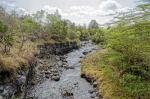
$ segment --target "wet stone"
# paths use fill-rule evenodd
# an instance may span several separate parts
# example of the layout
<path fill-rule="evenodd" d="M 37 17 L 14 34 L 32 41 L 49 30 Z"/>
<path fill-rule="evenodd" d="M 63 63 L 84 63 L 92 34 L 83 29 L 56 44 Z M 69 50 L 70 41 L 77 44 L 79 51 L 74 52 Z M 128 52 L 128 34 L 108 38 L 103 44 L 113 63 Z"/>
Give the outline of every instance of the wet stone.
<path fill-rule="evenodd" d="M 64 59 L 61 61 L 67 63 L 67 61 L 68 60 Z"/>
<path fill-rule="evenodd" d="M 48 80 L 50 77 L 49 75 L 45 75 L 45 76 Z"/>
<path fill-rule="evenodd" d="M 62 60 L 61 59 L 61 58 L 57 56 L 56 59 L 58 61 Z"/>
<path fill-rule="evenodd" d="M 31 85 L 34 85 L 38 82 L 35 81 L 31 81 Z"/>
<path fill-rule="evenodd" d="M 95 98 L 96 97 L 96 93 L 93 93 L 91 96 L 91 98 Z"/>
<path fill-rule="evenodd" d="M 75 67 L 71 66 L 67 66 L 63 68 L 67 69 L 75 69 Z"/>
<path fill-rule="evenodd" d="M 97 87 L 98 83 L 96 81 L 93 83 L 93 87 Z"/>
<path fill-rule="evenodd" d="M 58 71 L 54 69 L 51 69 L 51 73 L 52 72 L 54 73 Z"/>
<path fill-rule="evenodd" d="M 87 52 L 83 52 L 84 55 L 87 55 L 89 53 Z"/>
<path fill-rule="evenodd" d="M 84 58 L 84 56 L 80 56 L 80 58 Z"/>
<path fill-rule="evenodd" d="M 60 79 L 60 76 L 52 76 L 52 80 L 57 81 L 61 80 Z"/>
<path fill-rule="evenodd" d="M 52 73 L 50 71 L 46 71 L 45 74 L 46 75 L 48 75 Z"/>
<path fill-rule="evenodd" d="M 58 66 L 60 66 L 61 67 L 63 63 L 61 62 L 63 61 L 58 61 Z"/>
<path fill-rule="evenodd" d="M 69 95 L 69 97 L 74 95 L 73 94 L 70 90 L 63 90 L 62 94 L 64 97 L 68 97 Z M 71 99 L 72 99 L 72 98 L 71 97 Z"/>
<path fill-rule="evenodd" d="M 53 73 L 53 76 L 59 76 L 59 73 Z"/>
<path fill-rule="evenodd" d="M 92 94 L 96 91 L 93 89 L 92 89 L 87 91 L 91 94 Z"/>
<path fill-rule="evenodd" d="M 62 65 L 64 65 L 64 66 L 69 64 L 66 63 L 68 62 L 63 62 Z"/>

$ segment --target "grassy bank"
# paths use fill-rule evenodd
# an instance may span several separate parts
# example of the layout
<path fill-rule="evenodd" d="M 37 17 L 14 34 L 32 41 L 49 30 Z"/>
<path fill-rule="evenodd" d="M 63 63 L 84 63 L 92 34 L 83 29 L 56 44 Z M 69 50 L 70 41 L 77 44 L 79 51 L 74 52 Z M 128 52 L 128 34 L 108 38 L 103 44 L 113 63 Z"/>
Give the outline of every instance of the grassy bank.
<path fill-rule="evenodd" d="M 127 99 L 123 96 L 119 82 L 117 78 L 118 78 L 118 76 L 114 70 L 113 70 L 112 66 L 109 65 L 104 63 L 104 56 L 109 52 L 106 50 L 101 50 L 103 51 L 99 51 L 93 54 L 88 56 L 82 63 L 82 67 L 81 71 L 82 75 L 84 75 L 89 78 L 93 80 L 96 80 L 98 84 L 97 88 L 99 92 L 99 94 L 101 94 L 102 95 L 104 99 Z"/>
<path fill-rule="evenodd" d="M 115 26 L 108 30 L 106 34 L 106 39 L 105 50 L 101 50 L 92 55 L 89 56 L 83 61 L 82 66 L 82 74 L 86 75 L 87 77 L 97 81 L 99 84 L 98 88 L 104 98 L 105 99 L 149 99 L 150 93 L 150 79 L 149 81 L 150 75 L 150 65 L 149 61 L 150 49 L 149 43 L 150 39 L 149 37 L 150 29 L 149 31 L 150 22 L 144 22 L 146 21 L 142 22 L 138 22 L 132 25 L 124 25 L 120 26 L 120 25 Z"/>
<path fill-rule="evenodd" d="M 149 99 L 150 97 L 150 43 L 150 23 L 149 18 L 150 4 L 143 4 L 134 9 L 137 11 L 143 11 L 143 13 L 138 13 L 138 15 L 130 12 L 130 10 L 128 14 L 121 15 L 117 17 L 119 21 L 114 24 L 114 25 L 104 29 L 104 31 L 99 31 L 95 37 L 94 35 L 94 39 L 93 41 L 101 45 L 103 45 L 104 50 L 97 51 L 95 54 L 90 55 L 83 61 L 82 66 L 82 75 L 84 75 L 88 78 L 90 78 L 97 81 L 99 85 L 98 84 L 99 93 L 102 93 L 102 96 L 106 99 Z"/>
<path fill-rule="evenodd" d="M 148 83 L 148 81 L 144 81 L 139 78 L 136 77 L 131 75 L 132 74 L 127 74 L 122 77 L 122 74 L 117 70 L 115 66 L 117 66 L 125 64 L 124 60 L 120 60 L 124 58 L 119 54 L 120 53 L 104 49 L 106 50 L 100 50 L 93 54 L 88 56 L 82 63 L 82 71 L 81 69 L 82 74 L 89 78 L 93 80 L 96 80 L 98 83 L 97 89 L 98 89 L 100 94 L 102 95 L 104 99 L 147 99 L 149 98 L 150 90 L 150 86 Z"/>

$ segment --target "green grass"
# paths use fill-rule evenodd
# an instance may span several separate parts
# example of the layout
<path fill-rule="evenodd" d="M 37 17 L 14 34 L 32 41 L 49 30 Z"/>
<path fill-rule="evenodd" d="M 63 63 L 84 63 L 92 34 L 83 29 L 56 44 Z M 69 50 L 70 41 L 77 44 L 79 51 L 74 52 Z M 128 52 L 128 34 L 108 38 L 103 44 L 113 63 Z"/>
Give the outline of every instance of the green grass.
<path fill-rule="evenodd" d="M 144 99 L 148 99 L 150 95 L 150 84 L 149 80 L 145 80 L 143 77 L 135 75 L 129 72 L 127 72 L 123 74 L 123 70 L 129 67 L 131 67 L 131 65 L 127 63 L 126 58 L 121 54 L 117 52 L 110 50 L 102 50 L 88 56 L 82 63 L 82 74 L 87 75 L 85 76 L 92 78 L 90 79 L 96 80 L 99 84 L 98 88 L 100 93 L 102 92 L 102 95 L 104 99 L 138 99 L 136 98 Z"/>

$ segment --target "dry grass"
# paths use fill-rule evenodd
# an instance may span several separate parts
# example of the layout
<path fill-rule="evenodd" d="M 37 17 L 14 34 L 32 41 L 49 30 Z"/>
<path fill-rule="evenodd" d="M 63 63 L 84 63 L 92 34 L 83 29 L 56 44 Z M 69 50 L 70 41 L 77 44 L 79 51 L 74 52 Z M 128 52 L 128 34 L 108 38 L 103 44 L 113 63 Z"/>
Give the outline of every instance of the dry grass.
<path fill-rule="evenodd" d="M 108 66 L 104 65 L 103 60 L 103 56 L 105 56 L 105 54 L 109 51 L 105 50 L 100 50 L 102 51 L 99 51 L 93 54 L 88 56 L 82 63 L 82 67 L 81 71 L 85 76 L 95 80 L 98 82 L 98 88 L 99 92 L 103 97 L 105 99 L 134 99 L 124 94 L 124 92 L 123 92 L 119 82 L 118 76 L 110 66 Z"/>
<path fill-rule="evenodd" d="M 0 65 L 1 71 L 5 71 L 10 72 L 10 73 L 15 75 L 17 71 L 17 70 L 22 69 L 27 69 L 29 65 L 28 66 L 29 59 L 30 61 L 32 57 L 33 58 L 36 53 L 38 53 L 37 46 L 37 44 L 39 44 L 38 42 L 34 42 L 28 41 L 27 43 L 26 41 L 21 51 L 19 48 L 20 48 L 20 43 L 15 43 L 13 47 L 11 47 L 10 52 L 8 54 L 4 54 L 1 50 L 0 55 Z"/>

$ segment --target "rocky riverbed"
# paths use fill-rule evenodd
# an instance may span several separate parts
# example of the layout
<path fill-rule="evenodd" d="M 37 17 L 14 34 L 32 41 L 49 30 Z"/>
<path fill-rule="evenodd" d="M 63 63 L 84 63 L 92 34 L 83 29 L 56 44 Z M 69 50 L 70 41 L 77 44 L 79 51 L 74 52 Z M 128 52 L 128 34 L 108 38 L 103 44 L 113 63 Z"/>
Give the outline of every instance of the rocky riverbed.
<path fill-rule="evenodd" d="M 81 43 L 81 48 L 79 49 L 74 50 L 65 55 L 51 55 L 51 54 L 45 57 L 39 57 L 37 60 L 37 65 L 35 68 L 33 73 L 34 73 L 33 79 L 31 80 L 31 84 L 29 88 L 27 89 L 27 93 L 25 97 L 25 98 L 30 99 L 99 99 L 99 95 L 98 94 L 92 85 L 84 79 L 80 77 L 80 63 L 85 56 L 90 53 L 96 50 L 96 46 L 95 46 L 89 41 L 85 41 Z"/>
<path fill-rule="evenodd" d="M 16 80 L 15 82 L 5 83 L 0 84 L 0 99 L 99 99 L 99 96 L 94 87 L 95 85 L 96 87 L 96 81 L 92 84 L 88 83 L 88 79 L 81 78 L 80 73 L 80 63 L 86 55 L 91 53 L 96 50 L 97 46 L 93 45 L 91 41 L 83 41 L 80 48 L 79 49 L 76 42 L 66 43 L 62 43 L 54 45 L 45 44 L 43 45 L 38 46 L 40 51 L 40 53 L 36 56 L 34 60 L 30 62 L 30 67 L 28 71 L 20 70 L 18 71 Z"/>

